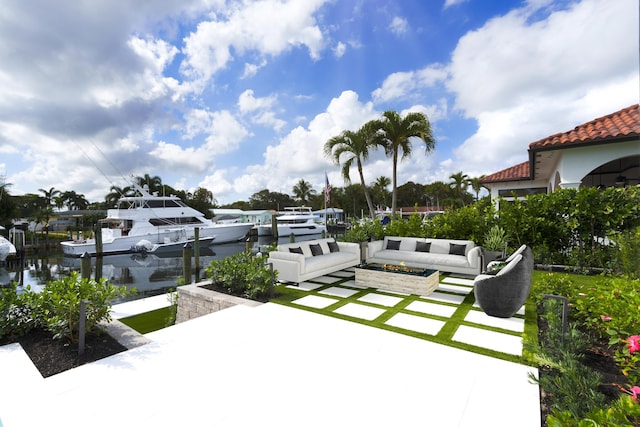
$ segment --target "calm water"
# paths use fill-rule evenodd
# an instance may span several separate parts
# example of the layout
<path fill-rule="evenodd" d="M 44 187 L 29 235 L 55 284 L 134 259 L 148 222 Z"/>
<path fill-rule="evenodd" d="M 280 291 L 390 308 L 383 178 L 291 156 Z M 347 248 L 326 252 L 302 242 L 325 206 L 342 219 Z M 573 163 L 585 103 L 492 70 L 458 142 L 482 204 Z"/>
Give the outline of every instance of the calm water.
<path fill-rule="evenodd" d="M 101 276 L 118 286 L 124 285 L 129 289 L 135 288 L 137 292 L 125 298 L 130 300 L 165 293 L 170 289 L 176 287 L 178 280 L 183 274 L 183 259 L 181 253 L 158 256 L 153 254 L 144 255 L 136 254 L 109 255 L 102 258 Z M 29 285 L 32 289 L 39 290 L 49 281 L 55 280 L 68 275 L 73 271 L 80 271 L 80 258 L 65 256 L 61 253 L 28 257 L 25 263 L 23 282 L 25 286 Z M 200 250 L 200 278 L 204 278 L 204 269 L 211 261 L 227 257 L 245 250 L 245 242 L 213 245 Z M 18 270 L 7 267 L 0 267 L 0 284 L 9 284 L 12 280 L 18 282 L 20 278 Z M 320 236 L 300 236 L 295 240 L 300 241 L 314 239 Z M 92 258 L 92 278 L 96 273 L 96 258 Z M 261 239 L 257 245 L 266 245 L 271 241 Z M 278 243 L 288 243 L 290 238 L 281 238 Z"/>

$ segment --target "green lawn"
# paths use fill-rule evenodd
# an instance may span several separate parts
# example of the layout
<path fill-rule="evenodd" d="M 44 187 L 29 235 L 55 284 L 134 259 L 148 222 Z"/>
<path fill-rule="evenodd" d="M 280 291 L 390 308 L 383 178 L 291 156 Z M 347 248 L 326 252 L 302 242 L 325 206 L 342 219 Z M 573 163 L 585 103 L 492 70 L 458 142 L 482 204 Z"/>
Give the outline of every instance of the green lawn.
<path fill-rule="evenodd" d="M 169 323 L 169 319 L 175 319 L 175 307 L 171 306 L 120 319 L 121 322 L 132 328 L 142 334 L 144 334 L 164 328 L 173 324 L 174 323 Z"/>

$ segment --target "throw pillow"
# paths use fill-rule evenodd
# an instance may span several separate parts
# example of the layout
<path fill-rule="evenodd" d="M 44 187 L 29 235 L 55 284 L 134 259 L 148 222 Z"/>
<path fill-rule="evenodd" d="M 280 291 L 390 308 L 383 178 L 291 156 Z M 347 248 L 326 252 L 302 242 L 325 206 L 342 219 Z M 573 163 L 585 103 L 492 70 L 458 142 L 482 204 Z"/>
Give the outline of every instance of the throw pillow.
<path fill-rule="evenodd" d="M 417 241 L 415 251 L 418 252 L 430 252 L 430 250 L 431 242 L 423 242 Z"/>
<path fill-rule="evenodd" d="M 309 247 L 313 256 L 317 256 L 325 254 L 324 253 L 320 245 L 321 244 L 310 244 Z"/>
<path fill-rule="evenodd" d="M 290 253 L 304 254 L 301 248 L 299 247 L 292 247 L 294 248 L 289 248 Z"/>
<path fill-rule="evenodd" d="M 336 252 L 340 252 L 339 245 L 335 242 L 330 241 L 329 243 L 328 241 L 328 246 L 330 250 L 331 253 Z"/>
<path fill-rule="evenodd" d="M 399 250 L 401 241 L 389 240 L 388 240 L 386 249 L 393 250 Z"/>
<path fill-rule="evenodd" d="M 450 243 L 449 255 L 450 254 L 455 255 L 459 255 L 463 256 L 465 255 L 466 245 L 464 244 L 458 244 Z"/>

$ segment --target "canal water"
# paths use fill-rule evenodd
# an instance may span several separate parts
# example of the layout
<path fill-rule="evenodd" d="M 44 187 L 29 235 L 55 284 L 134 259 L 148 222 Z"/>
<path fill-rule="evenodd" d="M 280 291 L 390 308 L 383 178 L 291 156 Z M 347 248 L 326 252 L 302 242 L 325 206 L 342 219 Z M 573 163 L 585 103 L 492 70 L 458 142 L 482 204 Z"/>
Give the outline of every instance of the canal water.
<path fill-rule="evenodd" d="M 129 289 L 135 288 L 136 292 L 118 301 L 131 300 L 165 293 L 170 289 L 175 288 L 183 274 L 183 260 L 182 253 L 165 254 L 161 256 L 152 254 L 127 253 L 129 254 L 109 255 L 102 257 L 102 264 L 99 276 L 105 278 L 111 283 L 118 286 L 124 285 Z M 67 276 L 74 271 L 80 271 L 81 265 L 81 258 L 65 256 L 60 252 L 52 254 L 39 254 L 30 256 L 25 260 L 22 281 L 24 287 L 28 286 L 32 289 L 38 291 L 48 282 Z M 243 241 L 235 243 L 219 244 L 200 248 L 200 267 L 199 278 L 203 279 L 205 275 L 204 269 L 214 260 L 222 259 L 246 250 L 246 245 Z M 14 281 L 20 283 L 20 273 L 19 269 L 6 266 L 0 268 L 0 286 Z M 265 240 L 261 237 L 254 248 L 259 248 L 270 243 L 272 238 Z M 319 234 L 310 236 L 299 236 L 295 241 L 301 241 L 319 238 Z M 95 256 L 91 259 L 92 267 L 92 277 L 96 277 L 97 268 Z M 278 243 L 289 243 L 289 238 L 279 238 Z M 195 269 L 192 265 L 195 280 Z"/>

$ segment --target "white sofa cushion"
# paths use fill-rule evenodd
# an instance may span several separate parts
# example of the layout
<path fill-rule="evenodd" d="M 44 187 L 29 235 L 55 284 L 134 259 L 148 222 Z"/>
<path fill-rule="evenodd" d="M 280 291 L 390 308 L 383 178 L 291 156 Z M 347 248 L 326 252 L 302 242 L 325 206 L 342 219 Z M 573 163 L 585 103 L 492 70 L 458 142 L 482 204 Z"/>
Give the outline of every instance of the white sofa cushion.
<path fill-rule="evenodd" d="M 409 266 L 422 267 L 463 274 L 479 274 L 481 268 L 480 247 L 475 246 L 474 241 L 464 240 L 439 239 L 390 236 L 386 236 L 382 241 L 369 242 L 368 249 L 367 262 L 380 263 L 389 263 L 398 264 L 402 262 Z M 464 255 L 450 254 L 451 244 L 464 246 Z M 430 244 L 429 252 L 419 252 L 415 250 L 417 242 L 424 242 Z M 387 244 L 389 240 L 401 241 L 398 251 L 387 249 Z"/>

